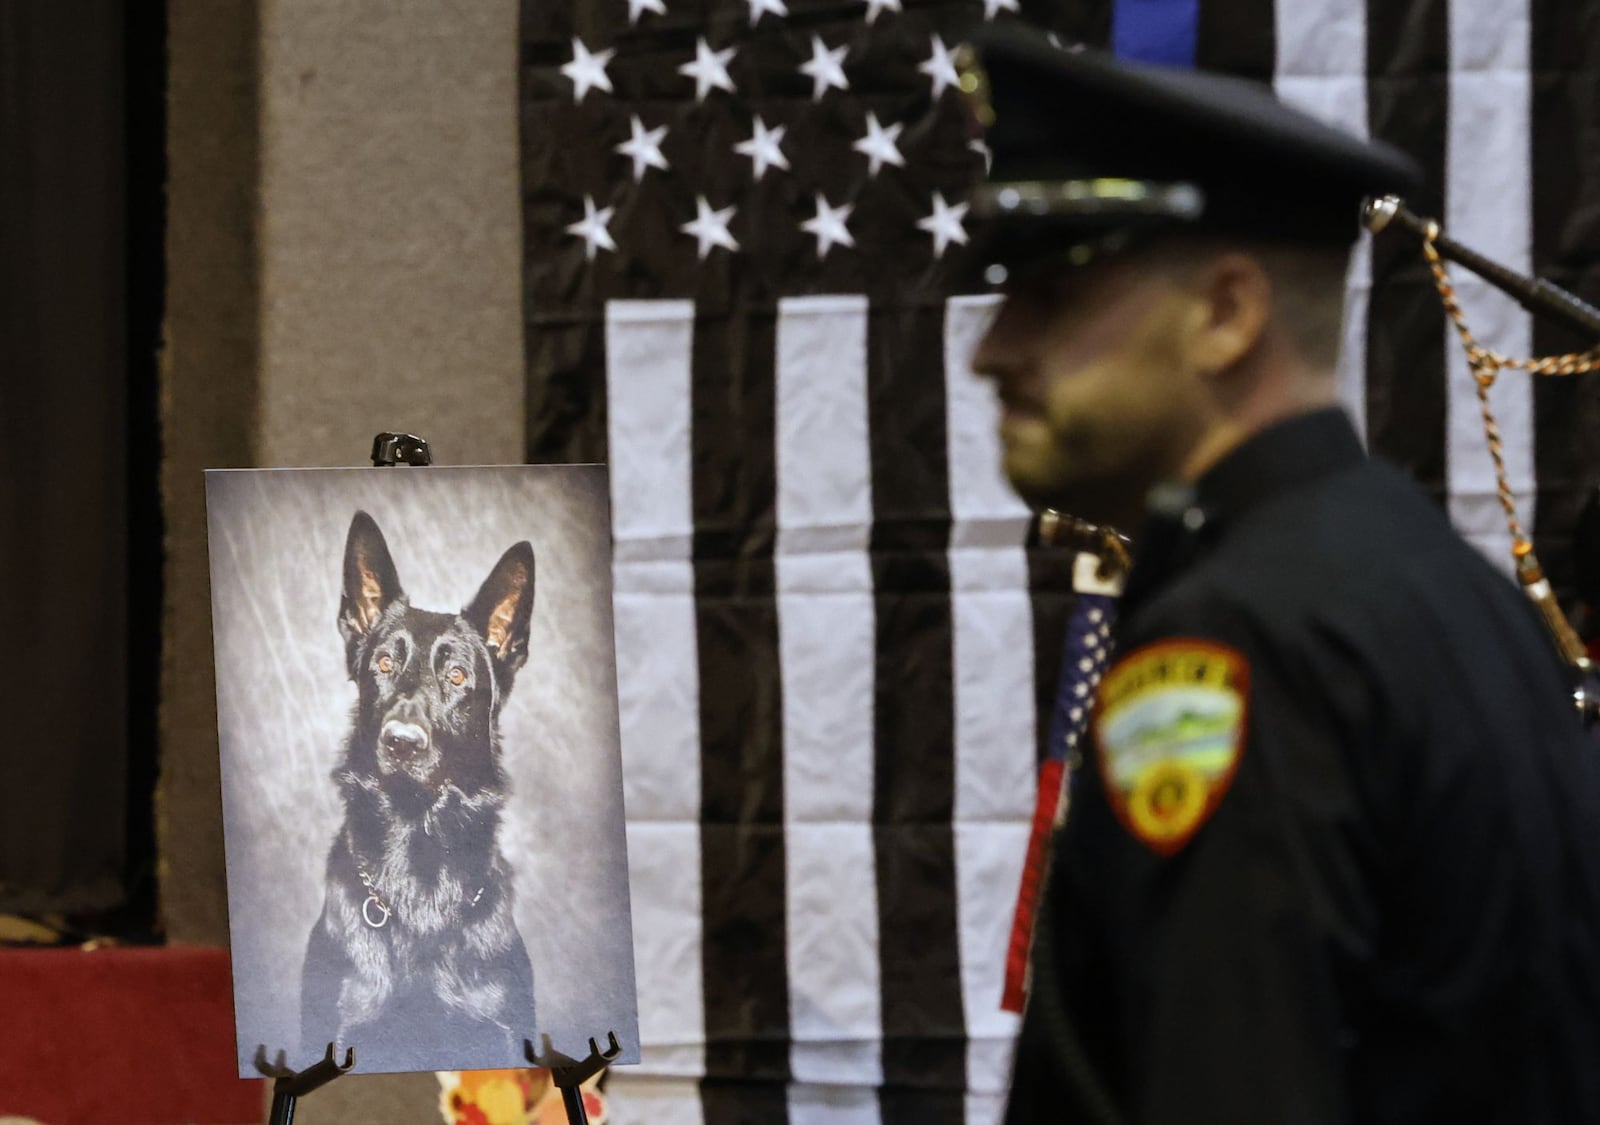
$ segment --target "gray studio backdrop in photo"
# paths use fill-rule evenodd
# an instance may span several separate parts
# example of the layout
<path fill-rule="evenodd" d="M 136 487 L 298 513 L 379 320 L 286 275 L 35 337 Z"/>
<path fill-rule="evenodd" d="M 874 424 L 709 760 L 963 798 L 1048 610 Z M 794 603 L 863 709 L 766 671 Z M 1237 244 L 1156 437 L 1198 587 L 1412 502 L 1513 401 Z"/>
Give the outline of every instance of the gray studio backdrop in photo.
<path fill-rule="evenodd" d="M 331 773 L 340 759 L 356 698 L 337 625 L 345 538 L 356 510 L 369 512 L 381 529 L 412 606 L 451 613 L 465 607 L 508 546 L 527 539 L 535 552 L 535 587 L 528 656 L 500 716 L 502 756 L 510 787 L 498 839 L 514 877 L 515 917 L 533 966 L 538 1028 L 560 1052 L 582 1058 L 589 1038 L 615 1029 L 625 1048 L 622 1062 L 638 1061 L 638 1043 L 613 645 L 607 479 L 599 466 L 523 466 L 517 467 L 211 471 L 206 479 L 229 907 L 240 1074 L 253 1077 L 256 1045 L 289 1050 L 291 1062 L 307 1066 L 321 1051 L 298 1056 L 300 976 L 308 936 L 322 909 L 326 858 L 344 814 Z"/>

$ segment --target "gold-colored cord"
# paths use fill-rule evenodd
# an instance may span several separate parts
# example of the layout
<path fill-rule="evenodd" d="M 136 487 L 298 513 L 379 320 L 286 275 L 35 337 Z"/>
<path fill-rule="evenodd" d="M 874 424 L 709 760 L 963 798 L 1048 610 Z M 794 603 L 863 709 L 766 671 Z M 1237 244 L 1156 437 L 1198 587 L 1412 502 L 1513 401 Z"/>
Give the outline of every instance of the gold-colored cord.
<path fill-rule="evenodd" d="M 1518 579 L 1537 606 L 1565 659 L 1581 669 L 1589 665 L 1583 644 L 1558 604 L 1520 521 L 1505 466 L 1501 433 L 1488 396 L 1500 372 L 1505 369 L 1523 370 L 1533 375 L 1564 376 L 1600 371 L 1600 345 L 1585 352 L 1534 358 L 1513 358 L 1481 346 L 1470 331 L 1435 242 L 1441 234 L 1437 221 L 1428 221 L 1422 248 L 1444 307 L 1462 343 L 1475 384 L 1488 452 L 1493 463 L 1498 497 L 1505 514 Z"/>

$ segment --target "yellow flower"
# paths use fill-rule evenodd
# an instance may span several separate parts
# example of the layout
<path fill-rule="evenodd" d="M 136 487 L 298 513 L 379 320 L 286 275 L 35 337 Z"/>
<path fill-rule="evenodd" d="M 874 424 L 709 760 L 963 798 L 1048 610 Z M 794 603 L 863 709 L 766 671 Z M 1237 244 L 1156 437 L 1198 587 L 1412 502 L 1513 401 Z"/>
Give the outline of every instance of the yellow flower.
<path fill-rule="evenodd" d="M 526 1125 L 528 1118 L 523 1089 L 511 1072 L 507 1071 L 484 1072 L 485 1080 L 478 1086 L 475 1099 L 477 1105 L 491 1125 Z"/>
<path fill-rule="evenodd" d="M 447 1072 L 436 1072 L 441 1086 L 440 1108 L 442 1120 L 449 1125 L 564 1125 L 566 1119 L 560 1091 L 554 1087 L 550 1070 L 524 1069 Z M 596 1074 L 583 1084 L 584 1098 L 591 1125 L 605 1125 L 607 1114 L 605 1100 L 598 1088 L 604 1074 Z"/>

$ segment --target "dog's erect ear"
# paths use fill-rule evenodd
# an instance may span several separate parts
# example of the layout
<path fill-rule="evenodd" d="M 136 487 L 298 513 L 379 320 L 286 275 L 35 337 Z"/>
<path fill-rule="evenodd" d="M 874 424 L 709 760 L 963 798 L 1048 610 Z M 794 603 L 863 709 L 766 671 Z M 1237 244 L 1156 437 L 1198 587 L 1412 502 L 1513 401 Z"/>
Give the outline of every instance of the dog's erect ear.
<path fill-rule="evenodd" d="M 349 659 L 354 673 L 354 655 L 360 641 L 372 627 L 387 606 L 403 594 L 395 567 L 383 536 L 374 520 L 365 511 L 357 511 L 352 520 L 347 537 L 343 568 L 343 585 L 338 620 L 339 629 L 346 642 Z"/>
<path fill-rule="evenodd" d="M 530 544 L 524 541 L 514 545 L 503 554 L 468 607 L 463 612 L 463 616 L 481 635 L 493 654 L 502 676 L 513 674 L 526 660 L 530 621 L 534 594 L 534 554 Z"/>

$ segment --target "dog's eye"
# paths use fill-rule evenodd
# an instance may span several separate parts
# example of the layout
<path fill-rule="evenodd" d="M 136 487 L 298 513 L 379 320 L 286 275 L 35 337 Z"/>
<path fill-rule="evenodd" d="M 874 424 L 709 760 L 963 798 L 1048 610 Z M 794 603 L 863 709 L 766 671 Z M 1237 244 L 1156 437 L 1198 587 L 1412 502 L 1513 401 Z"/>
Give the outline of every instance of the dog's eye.
<path fill-rule="evenodd" d="M 457 665 L 452 667 L 448 670 L 447 677 L 450 683 L 455 686 L 461 686 L 465 681 L 467 677 L 466 671 L 461 666 Z"/>
<path fill-rule="evenodd" d="M 386 675 L 392 673 L 395 667 L 393 659 L 387 654 L 383 654 L 378 657 L 377 666 L 378 671 Z"/>

